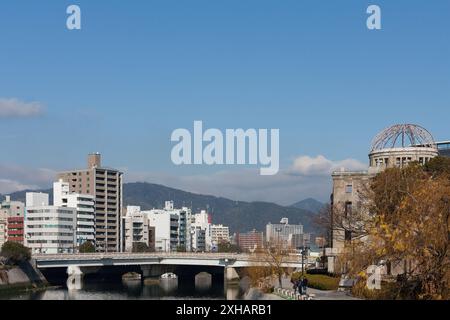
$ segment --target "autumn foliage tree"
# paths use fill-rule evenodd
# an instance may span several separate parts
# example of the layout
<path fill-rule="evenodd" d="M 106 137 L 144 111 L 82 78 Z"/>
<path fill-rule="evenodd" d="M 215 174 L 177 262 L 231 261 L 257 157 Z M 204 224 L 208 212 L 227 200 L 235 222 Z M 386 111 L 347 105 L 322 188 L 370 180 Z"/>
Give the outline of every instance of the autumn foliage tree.
<path fill-rule="evenodd" d="M 373 178 L 367 191 L 363 196 L 366 206 L 365 210 L 367 218 L 364 222 L 364 228 L 367 232 L 366 238 L 362 241 L 355 241 L 352 245 L 352 255 L 345 249 L 340 261 L 345 261 L 349 275 L 363 277 L 368 266 L 382 262 L 401 271 L 394 288 L 393 297 L 398 298 L 439 299 L 450 299 L 450 274 L 449 245 L 450 223 L 450 161 L 438 158 L 424 167 L 415 163 L 403 168 L 394 168 L 385 170 Z"/>

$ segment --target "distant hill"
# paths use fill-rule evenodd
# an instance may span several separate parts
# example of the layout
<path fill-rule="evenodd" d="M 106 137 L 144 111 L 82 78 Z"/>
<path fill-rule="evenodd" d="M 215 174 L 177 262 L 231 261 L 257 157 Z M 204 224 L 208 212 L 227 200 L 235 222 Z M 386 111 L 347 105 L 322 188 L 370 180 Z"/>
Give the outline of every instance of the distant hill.
<path fill-rule="evenodd" d="M 265 227 L 267 223 L 278 223 L 283 217 L 287 217 L 290 224 L 303 224 L 306 232 L 315 233 L 316 229 L 312 221 L 315 213 L 312 211 L 294 207 L 293 206 L 287 207 L 267 202 L 252 202 L 236 201 L 224 198 L 207 195 L 196 194 L 155 184 L 145 183 L 126 183 L 124 186 L 124 196 L 123 194 L 124 205 L 139 205 L 143 210 L 155 208 L 162 208 L 166 200 L 173 200 L 176 207 L 186 206 L 197 212 L 202 209 L 207 209 L 212 215 L 214 223 L 228 225 L 232 232 L 243 232 L 255 229 L 261 231 L 265 231 Z M 26 191 L 11 193 L 12 200 L 25 201 L 25 195 Z M 36 190 L 41 192 L 52 193 L 51 189 L 44 190 Z M 0 194 L 0 199 L 4 198 Z"/>
<path fill-rule="evenodd" d="M 293 204 L 290 206 L 292 207 L 301 209 L 316 213 L 319 213 L 320 211 L 325 205 L 324 203 L 320 202 L 315 199 L 311 198 L 308 198 Z"/>
<path fill-rule="evenodd" d="M 315 232 L 315 227 L 311 219 L 316 215 L 312 212 L 307 210 L 291 207 L 285 207 L 273 203 L 263 202 L 252 202 L 236 201 L 225 198 L 206 195 L 196 194 L 155 184 L 145 183 L 128 183 L 124 185 L 124 203 L 127 205 L 139 205 L 142 209 L 163 208 L 165 200 L 174 200 L 175 207 L 188 206 L 195 212 L 206 208 L 212 215 L 214 223 L 228 225 L 232 232 L 243 232 L 255 229 L 261 231 L 265 231 L 265 227 L 268 222 L 277 223 L 284 217 L 289 218 L 289 223 L 295 224 L 299 223 L 303 224 L 306 232 Z"/>

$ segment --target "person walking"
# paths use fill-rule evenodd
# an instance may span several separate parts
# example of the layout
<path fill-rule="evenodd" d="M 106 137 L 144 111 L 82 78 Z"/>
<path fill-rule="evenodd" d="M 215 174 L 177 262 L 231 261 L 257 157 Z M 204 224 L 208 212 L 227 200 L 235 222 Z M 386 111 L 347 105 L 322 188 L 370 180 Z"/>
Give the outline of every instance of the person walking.
<path fill-rule="evenodd" d="M 307 290 L 308 280 L 306 277 L 303 277 L 302 282 L 301 281 L 302 294 L 306 295 L 307 294 Z"/>

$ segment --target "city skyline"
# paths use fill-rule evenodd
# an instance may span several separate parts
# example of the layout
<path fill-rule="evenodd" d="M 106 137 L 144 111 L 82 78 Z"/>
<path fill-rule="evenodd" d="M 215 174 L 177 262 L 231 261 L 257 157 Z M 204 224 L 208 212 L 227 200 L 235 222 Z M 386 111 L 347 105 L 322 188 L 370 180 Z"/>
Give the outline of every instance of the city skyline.
<path fill-rule="evenodd" d="M 107 6 L 99 2 L 77 1 L 83 12 L 83 29 L 69 32 L 65 27 L 67 1 L 59 4 L 18 2 L 3 4 L 0 9 L 0 32 L 5 50 L 0 50 L 0 63 L 3 76 L 0 80 L 0 141 L 4 150 L 0 164 L 0 194 L 24 189 L 49 187 L 59 171 L 85 167 L 85 154 L 98 151 L 104 155 L 106 165 L 123 170 L 125 182 L 146 181 L 193 192 L 249 201 L 265 200 L 287 205 L 311 196 L 325 202 L 331 191 L 330 172 L 343 166 L 355 170 L 367 168 L 370 142 L 377 133 L 395 123 L 417 123 L 430 130 L 436 140 L 449 140 L 447 120 L 441 114 L 449 103 L 450 46 L 446 34 L 450 5 L 442 1 L 430 7 L 418 0 L 406 4 L 377 1 L 383 12 L 383 29 L 372 32 L 365 27 L 367 2 L 338 3 L 327 1 L 312 5 L 290 1 L 276 5 L 266 1 L 211 3 L 204 1 L 174 5 L 153 1 L 129 6 L 116 1 Z M 202 120 L 208 128 L 280 128 L 280 172 L 274 177 L 259 177 L 257 168 L 245 166 L 174 166 L 170 160 L 170 133 L 177 128 L 190 127 L 195 120 Z"/>

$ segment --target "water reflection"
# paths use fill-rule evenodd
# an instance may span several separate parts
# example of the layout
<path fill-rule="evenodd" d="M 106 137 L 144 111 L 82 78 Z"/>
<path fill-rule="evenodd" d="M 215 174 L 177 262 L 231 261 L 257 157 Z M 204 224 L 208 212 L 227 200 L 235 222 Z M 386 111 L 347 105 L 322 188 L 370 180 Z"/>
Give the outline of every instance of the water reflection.
<path fill-rule="evenodd" d="M 180 278 L 176 279 L 156 279 L 143 281 L 139 280 L 124 280 L 116 282 L 95 281 L 83 281 L 81 286 L 75 286 L 80 289 L 54 288 L 36 292 L 31 292 L 0 297 L 0 299 L 41 300 L 123 300 L 146 299 L 181 299 L 185 300 L 194 299 L 225 299 L 236 300 L 241 299 L 248 287 L 248 283 L 244 278 L 239 284 L 227 285 L 220 281 L 216 284 L 211 275 L 206 273 L 202 273 L 195 276 L 195 282 L 193 278 L 184 279 Z"/>
<path fill-rule="evenodd" d="M 212 285 L 212 275 L 208 273 L 204 272 L 200 273 L 195 276 L 195 288 L 197 292 L 207 292 L 211 289 Z"/>

